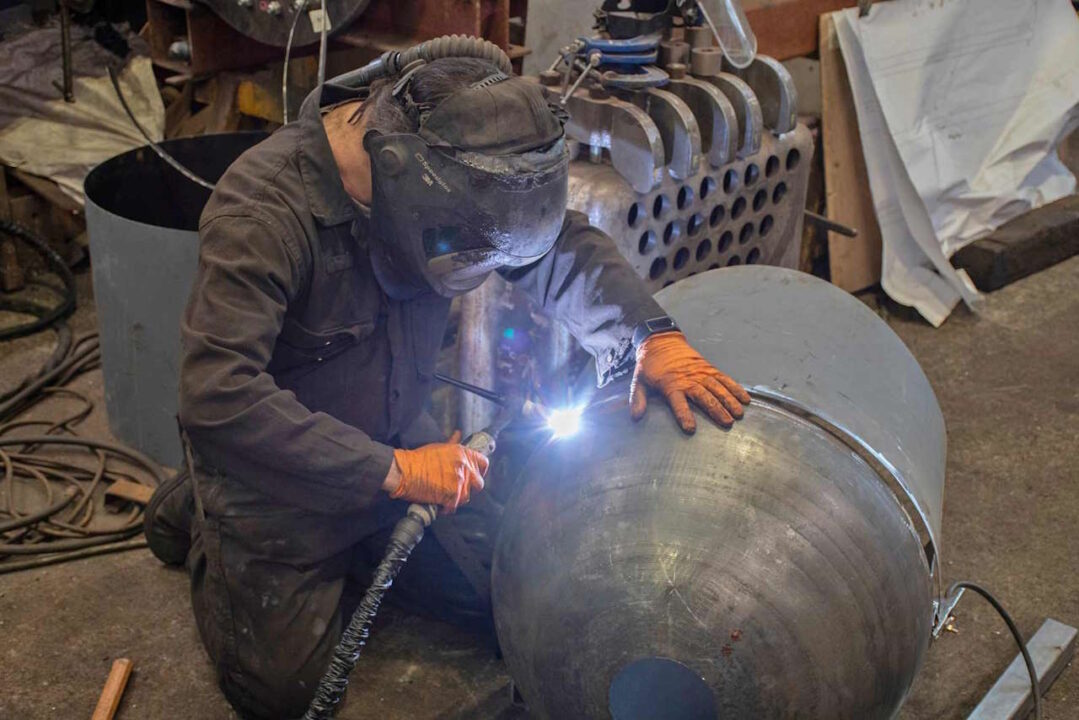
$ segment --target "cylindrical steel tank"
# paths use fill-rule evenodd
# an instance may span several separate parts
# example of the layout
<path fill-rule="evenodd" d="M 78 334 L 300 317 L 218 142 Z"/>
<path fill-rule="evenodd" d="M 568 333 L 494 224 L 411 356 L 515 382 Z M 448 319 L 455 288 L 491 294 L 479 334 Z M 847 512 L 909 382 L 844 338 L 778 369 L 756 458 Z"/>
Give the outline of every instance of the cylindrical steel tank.
<path fill-rule="evenodd" d="M 147 146 L 117 156 L 97 166 L 85 179 L 86 211 L 102 357 L 106 402 L 110 427 L 116 437 L 165 465 L 177 466 L 182 458 L 176 422 L 179 350 L 179 322 L 197 266 L 199 216 L 211 193 L 174 170 Z M 265 137 L 265 133 L 230 133 L 165 141 L 161 146 L 190 170 L 214 183 L 238 156 Z"/>
<path fill-rule="evenodd" d="M 654 398 L 640 424 L 628 419 L 625 382 L 597 394 L 579 435 L 550 443 L 531 458 L 505 511 L 493 566 L 493 601 L 498 636 L 511 674 L 535 716 L 543 718 L 890 718 L 896 713 L 912 684 L 930 639 L 934 610 L 933 569 L 943 488 L 944 432 L 942 416 L 930 386 L 913 357 L 887 325 L 855 299 L 821 280 L 787 269 L 759 266 L 716 270 L 679 282 L 656 296 L 702 353 L 753 391 L 757 399 L 730 431 L 702 420 L 694 437 L 683 436 L 661 399 Z"/>

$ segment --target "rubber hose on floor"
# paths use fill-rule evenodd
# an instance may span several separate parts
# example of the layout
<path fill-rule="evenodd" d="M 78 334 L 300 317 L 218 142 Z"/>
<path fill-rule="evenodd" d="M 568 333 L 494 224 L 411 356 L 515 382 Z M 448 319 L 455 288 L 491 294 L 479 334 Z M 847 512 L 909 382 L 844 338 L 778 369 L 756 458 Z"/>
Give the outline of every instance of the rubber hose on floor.
<path fill-rule="evenodd" d="M 44 308 L 35 304 L 22 301 L 0 301 L 0 310 L 37 315 L 35 320 L 8 328 L 0 329 L 0 340 L 12 339 L 34 333 L 69 315 L 76 307 L 76 292 L 74 276 L 63 260 L 44 240 L 27 228 L 7 220 L 0 219 L 0 231 L 23 240 L 42 256 L 53 271 L 60 277 L 64 287 L 63 300 L 54 308 Z"/>
<path fill-rule="evenodd" d="M 386 553 L 376 569 L 371 584 L 354 612 L 335 649 L 329 665 L 320 682 L 303 720 L 327 720 L 333 717 L 336 706 L 344 695 L 350 674 L 356 665 L 370 632 L 370 628 L 382 602 L 383 597 L 406 562 L 415 546 L 423 537 L 424 527 L 422 522 L 410 515 L 406 515 L 396 525 L 388 543 Z"/>

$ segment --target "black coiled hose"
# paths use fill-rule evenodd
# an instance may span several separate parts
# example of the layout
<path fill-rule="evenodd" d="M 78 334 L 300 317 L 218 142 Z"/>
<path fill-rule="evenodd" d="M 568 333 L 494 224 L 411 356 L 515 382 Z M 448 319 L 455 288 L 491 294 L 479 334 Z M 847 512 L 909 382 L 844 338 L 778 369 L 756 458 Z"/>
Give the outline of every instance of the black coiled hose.
<path fill-rule="evenodd" d="M 34 333 L 69 315 L 76 307 L 76 289 L 74 276 L 62 258 L 41 238 L 26 227 L 7 220 L 0 219 L 0 232 L 19 238 L 28 244 L 45 259 L 46 263 L 60 278 L 64 287 L 63 297 L 59 304 L 50 308 L 26 301 L 8 300 L 0 302 L 0 309 L 18 313 L 36 315 L 34 320 L 12 327 L 0 329 L 0 340 L 12 339 Z"/>
<path fill-rule="evenodd" d="M 512 70 L 510 59 L 502 49 L 489 41 L 477 37 L 454 34 L 431 39 L 403 51 L 389 51 L 361 68 L 339 75 L 331 79 L 328 83 L 354 87 L 368 87 L 374 80 L 395 75 L 408 65 L 417 60 L 422 60 L 426 62 L 448 57 L 481 59 L 493 64 L 506 74 L 510 74 Z"/>
<path fill-rule="evenodd" d="M 348 683 L 349 675 L 356 665 L 368 637 L 371 625 L 378 611 L 384 595 L 391 585 L 424 533 L 424 522 L 410 512 L 397 523 L 387 545 L 386 553 L 376 569 L 371 583 L 342 635 L 303 720 L 327 720 L 333 717 L 334 709 L 343 696 Z"/>

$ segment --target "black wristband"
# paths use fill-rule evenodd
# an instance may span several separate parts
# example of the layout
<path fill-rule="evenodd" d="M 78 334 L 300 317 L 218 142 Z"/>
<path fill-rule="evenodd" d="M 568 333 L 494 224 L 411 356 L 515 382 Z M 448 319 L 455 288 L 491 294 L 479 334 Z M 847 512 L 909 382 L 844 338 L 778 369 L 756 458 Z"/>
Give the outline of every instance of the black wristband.
<path fill-rule="evenodd" d="M 635 348 L 639 347 L 641 343 L 649 337 L 653 335 L 661 333 L 679 331 L 680 329 L 673 319 L 668 316 L 662 316 L 646 320 L 636 327 L 632 338 L 632 342 Z"/>

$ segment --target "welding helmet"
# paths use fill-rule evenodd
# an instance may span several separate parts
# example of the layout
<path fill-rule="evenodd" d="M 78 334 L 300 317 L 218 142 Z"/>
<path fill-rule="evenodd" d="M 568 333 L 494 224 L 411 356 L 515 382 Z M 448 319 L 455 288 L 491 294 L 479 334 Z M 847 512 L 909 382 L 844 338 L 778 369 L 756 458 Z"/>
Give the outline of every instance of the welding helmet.
<path fill-rule="evenodd" d="M 451 94 L 433 107 L 413 102 L 408 87 L 417 68 L 411 68 L 393 85 L 393 95 L 418 122 L 418 132 L 385 134 L 371 129 L 363 140 L 370 158 L 372 177 L 371 221 L 377 238 L 371 250 L 376 273 L 418 291 L 430 288 L 443 297 L 459 295 L 477 287 L 496 269 L 525 266 L 543 257 L 555 244 L 564 220 L 568 188 L 568 154 L 563 131 L 564 115 L 548 104 L 540 87 L 492 68 L 491 75 Z"/>

